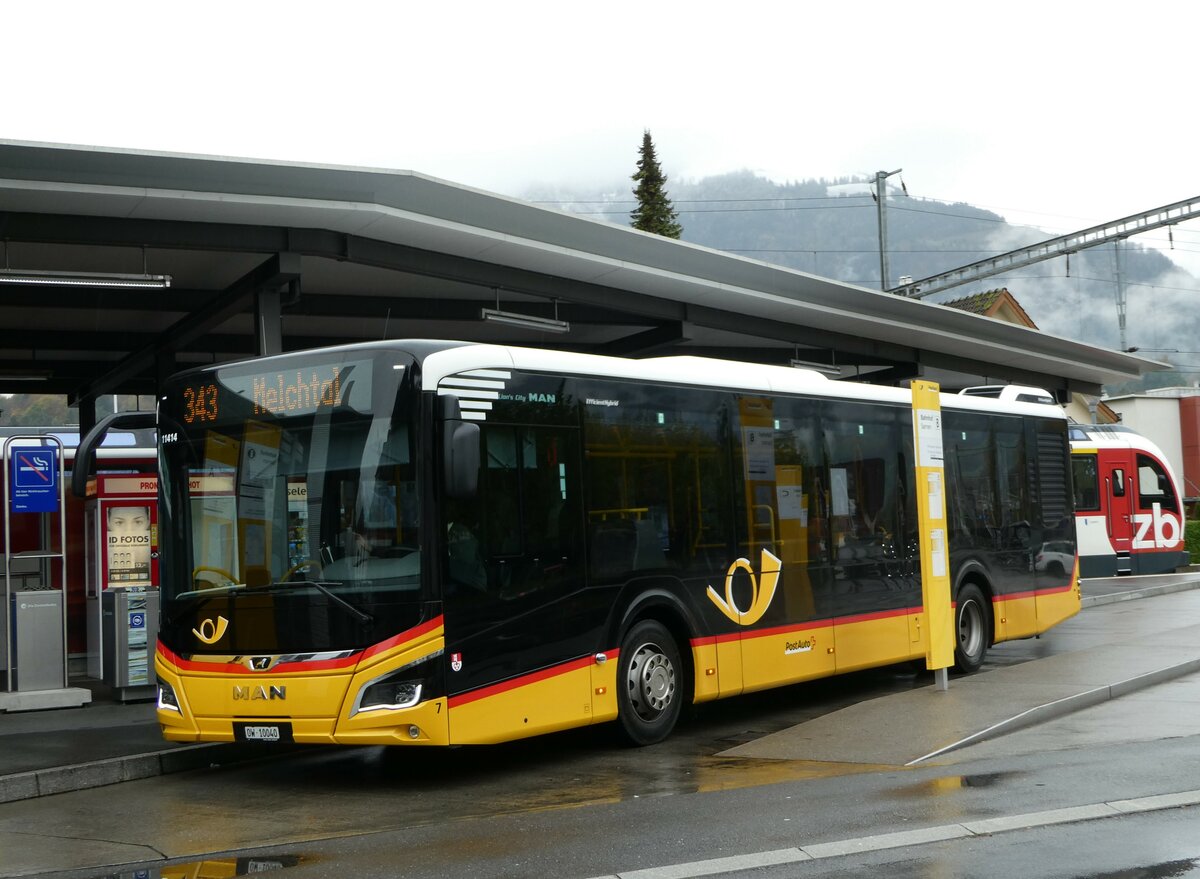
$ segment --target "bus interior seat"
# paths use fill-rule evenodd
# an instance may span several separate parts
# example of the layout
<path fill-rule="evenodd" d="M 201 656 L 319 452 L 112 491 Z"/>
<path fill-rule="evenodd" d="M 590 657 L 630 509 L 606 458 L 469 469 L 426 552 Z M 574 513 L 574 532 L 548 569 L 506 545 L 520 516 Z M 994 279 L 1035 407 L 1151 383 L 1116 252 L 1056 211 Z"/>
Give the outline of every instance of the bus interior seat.
<path fill-rule="evenodd" d="M 593 525 L 590 543 L 591 553 L 591 570 L 594 575 L 601 578 L 609 578 L 630 572 L 634 567 L 634 560 L 636 553 L 637 536 L 634 521 L 627 519 L 604 520 Z"/>
<path fill-rule="evenodd" d="M 635 528 L 636 540 L 634 562 L 634 570 L 657 569 L 667 567 L 667 559 L 653 521 L 645 519 L 635 521 Z"/>
<path fill-rule="evenodd" d="M 660 569 L 667 566 L 667 559 L 653 521 L 644 519 L 638 520 L 622 518 L 595 523 L 591 529 L 591 569 L 594 575 L 600 577 L 614 577 L 635 571 Z"/>

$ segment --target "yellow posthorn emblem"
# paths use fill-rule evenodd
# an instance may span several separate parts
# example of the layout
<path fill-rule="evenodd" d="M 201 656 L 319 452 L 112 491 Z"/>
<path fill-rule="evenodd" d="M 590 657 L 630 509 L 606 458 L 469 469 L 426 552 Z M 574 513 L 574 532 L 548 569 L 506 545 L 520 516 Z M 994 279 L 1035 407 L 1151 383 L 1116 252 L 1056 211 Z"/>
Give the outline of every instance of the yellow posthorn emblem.
<path fill-rule="evenodd" d="M 725 579 L 725 594 L 723 599 L 710 585 L 707 589 L 708 597 L 726 617 L 738 625 L 749 626 L 761 619 L 772 602 L 781 570 L 781 560 L 765 549 L 761 552 L 761 584 L 749 560 L 742 558 L 737 560 L 730 566 Z M 752 594 L 751 606 L 745 612 L 737 607 L 732 595 L 734 574 L 739 569 L 744 570 L 750 578 Z"/>
<path fill-rule="evenodd" d="M 210 619 L 206 618 L 198 627 L 192 629 L 192 633 L 201 641 L 207 644 L 214 644 L 222 638 L 227 630 L 229 621 L 222 616 L 218 616 L 215 623 Z"/>

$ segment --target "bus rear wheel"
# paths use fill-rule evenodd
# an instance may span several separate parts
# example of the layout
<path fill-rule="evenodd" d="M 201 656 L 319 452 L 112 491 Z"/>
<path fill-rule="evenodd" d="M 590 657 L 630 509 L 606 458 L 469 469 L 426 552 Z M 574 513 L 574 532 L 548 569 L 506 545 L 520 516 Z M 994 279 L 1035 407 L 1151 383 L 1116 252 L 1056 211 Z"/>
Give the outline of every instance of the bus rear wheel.
<path fill-rule="evenodd" d="M 618 693 L 618 719 L 622 738 L 630 744 L 640 746 L 662 742 L 672 731 L 680 714 L 682 702 L 682 664 L 678 648 L 672 635 L 663 625 L 652 619 L 636 623 L 623 640 L 619 656 L 617 681 Z"/>
<path fill-rule="evenodd" d="M 955 668 L 961 672 L 968 673 L 976 671 L 982 664 L 991 640 L 989 608 L 979 587 L 972 583 L 967 583 L 959 590 L 955 614 L 957 642 L 955 650 Z"/>

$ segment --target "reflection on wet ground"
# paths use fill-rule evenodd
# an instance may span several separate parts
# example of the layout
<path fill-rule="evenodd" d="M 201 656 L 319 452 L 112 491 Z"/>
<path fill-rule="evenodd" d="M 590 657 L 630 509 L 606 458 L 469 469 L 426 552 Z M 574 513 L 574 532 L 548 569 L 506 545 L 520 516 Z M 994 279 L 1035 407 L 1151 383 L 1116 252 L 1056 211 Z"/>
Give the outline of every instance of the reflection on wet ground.
<path fill-rule="evenodd" d="M 1014 774 L 958 775 L 910 784 L 928 773 L 897 766 L 723 756 L 728 749 L 869 699 L 930 685 L 932 675 L 909 666 L 870 670 L 699 706 L 668 741 L 646 748 L 618 747 L 611 724 L 499 745 L 440 749 L 366 747 L 298 750 L 251 763 L 218 766 L 135 786 L 143 816 L 136 840 L 102 817 L 109 791 L 85 791 L 72 795 L 76 808 L 88 814 L 89 833 L 120 842 L 111 864 L 140 862 L 148 848 L 177 857 L 203 857 L 207 852 L 271 851 L 348 835 L 413 828 L 475 818 L 570 809 L 634 799 L 753 788 L 791 782 L 886 771 L 895 785 L 891 797 L 932 797 L 952 821 L 968 796 L 966 788 L 1002 787 Z M 299 864 L 300 860 L 267 855 L 250 858 L 222 858 L 128 872 L 120 868 L 96 869 L 94 876 L 207 879 L 276 870 Z M 46 798 L 22 804 L 23 818 L 35 818 L 48 836 L 68 837 L 75 833 L 72 817 Z M 461 840 L 457 852 L 463 856 L 505 858 L 518 839 L 495 836 L 479 840 Z M 1046 646 L 1031 640 L 993 651 L 986 669 L 1013 663 Z"/>
<path fill-rule="evenodd" d="M 296 866 L 312 859 L 288 855 L 268 855 L 270 856 L 214 858 L 191 862 L 104 874 L 95 879 L 225 879 L 273 871 Z"/>
<path fill-rule="evenodd" d="M 570 809 L 636 799 L 751 788 L 803 780 L 868 773 L 884 769 L 903 780 L 911 770 L 860 764 L 719 756 L 729 748 L 870 698 L 928 685 L 932 676 L 907 667 L 866 671 L 703 705 L 666 742 L 641 749 L 616 745 L 614 725 L 608 724 L 500 745 L 441 749 L 365 747 L 297 750 L 255 762 L 209 768 L 129 786 L 142 816 L 135 839 L 107 805 L 112 789 L 98 789 L 69 795 L 79 812 L 87 814 L 88 835 L 112 841 L 113 855 L 130 864 L 143 863 L 146 848 L 197 859 L 210 852 L 248 852 L 371 832 L 402 830 L 477 818 Z M 21 804 L 21 822 L 35 821 L 46 838 L 78 836 L 77 819 L 46 797 Z M 237 861 L 206 861 L 192 872 L 181 866 L 131 874 L 100 868 L 94 874 L 195 877 L 239 874 L 212 872 L 214 863 L 237 869 Z M 519 844 L 508 838 L 489 840 L 489 846 Z"/>
<path fill-rule="evenodd" d="M 288 785 L 297 796 L 322 796 L 353 786 L 357 793 L 436 793 L 444 806 L 441 819 L 505 812 L 577 807 L 632 799 L 744 788 L 801 780 L 872 772 L 896 767 L 859 763 L 758 759 L 718 756 L 725 750 L 858 701 L 902 689 L 928 685 L 928 675 L 889 669 L 864 672 L 702 706 L 668 741 L 645 749 L 616 746 L 613 726 L 607 725 L 499 745 L 436 750 L 379 747 L 313 752 L 297 758 L 304 770 L 292 773 Z"/>
<path fill-rule="evenodd" d="M 1136 867 L 1100 874 L 1089 874 L 1085 877 L 1081 876 L 1075 879 L 1179 879 L 1200 876 L 1200 859 L 1189 859 L 1166 862 L 1154 865 Z"/>
<path fill-rule="evenodd" d="M 944 795 L 965 788 L 986 788 L 994 786 L 1003 781 L 1025 775 L 1023 771 L 1000 772 L 946 776 L 928 779 L 918 783 L 894 788 L 888 795 L 899 798 L 910 798 L 925 799 L 931 796 Z"/>

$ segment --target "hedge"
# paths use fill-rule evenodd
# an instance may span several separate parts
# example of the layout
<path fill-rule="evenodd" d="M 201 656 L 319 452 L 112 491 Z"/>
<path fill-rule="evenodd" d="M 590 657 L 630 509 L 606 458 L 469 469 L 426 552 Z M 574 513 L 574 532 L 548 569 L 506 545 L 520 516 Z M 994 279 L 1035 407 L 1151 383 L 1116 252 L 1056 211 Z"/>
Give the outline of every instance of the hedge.
<path fill-rule="evenodd" d="M 1193 564 L 1200 564 L 1200 520 L 1193 519 L 1186 522 L 1185 529 L 1185 545 L 1190 554 L 1191 560 Z"/>

